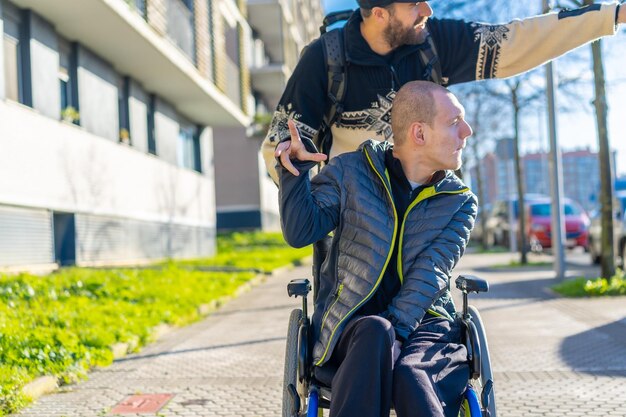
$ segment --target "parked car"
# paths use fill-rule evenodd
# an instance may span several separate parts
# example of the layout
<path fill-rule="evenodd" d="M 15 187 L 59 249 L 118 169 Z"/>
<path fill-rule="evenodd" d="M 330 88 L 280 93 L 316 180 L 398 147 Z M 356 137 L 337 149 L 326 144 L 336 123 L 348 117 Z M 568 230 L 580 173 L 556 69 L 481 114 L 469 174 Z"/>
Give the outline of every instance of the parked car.
<path fill-rule="evenodd" d="M 618 265 L 625 267 L 626 253 L 626 222 L 624 218 L 626 209 L 626 190 L 615 192 L 615 199 L 613 204 L 614 212 L 613 222 L 614 230 L 614 250 Z M 598 210 L 591 216 L 591 222 L 589 240 L 589 245 L 591 260 L 593 264 L 599 264 L 601 251 L 601 215 Z"/>
<path fill-rule="evenodd" d="M 532 250 L 537 251 L 552 247 L 551 227 L 552 215 L 551 217 L 552 204 L 549 199 L 530 202 L 527 207 L 527 228 L 526 233 Z M 565 231 L 566 232 L 565 243 L 568 248 L 572 249 L 576 247 L 581 247 L 588 251 L 588 241 L 590 220 L 586 212 L 579 204 L 572 200 L 568 199 L 563 199 Z"/>
<path fill-rule="evenodd" d="M 509 242 L 510 226 L 511 220 L 509 215 L 510 207 L 513 207 L 513 220 L 517 229 L 518 215 L 518 205 L 517 198 L 511 198 L 507 200 L 499 200 L 495 201 L 489 214 L 486 222 L 483 226 L 486 230 L 487 246 L 502 246 L 509 247 Z M 550 197 L 540 194 L 535 194 L 529 193 L 525 195 L 524 200 L 526 204 L 536 200 L 544 200 Z"/>

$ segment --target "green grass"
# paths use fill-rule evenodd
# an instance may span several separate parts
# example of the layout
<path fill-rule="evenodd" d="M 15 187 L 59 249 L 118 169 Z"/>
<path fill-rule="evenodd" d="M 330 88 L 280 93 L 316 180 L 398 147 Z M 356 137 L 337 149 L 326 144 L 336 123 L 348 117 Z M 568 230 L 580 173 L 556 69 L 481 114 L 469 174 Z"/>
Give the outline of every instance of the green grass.
<path fill-rule="evenodd" d="M 492 266 L 492 268 L 499 269 L 513 268 L 536 267 L 540 267 L 551 266 L 552 264 L 551 262 L 547 262 L 543 261 L 539 262 L 538 261 L 532 262 L 528 262 L 524 264 L 517 260 L 512 260 L 506 264 L 497 264 Z"/>
<path fill-rule="evenodd" d="M 476 253 L 485 254 L 494 254 L 510 252 L 508 248 L 497 246 L 490 247 L 486 249 L 479 245 L 475 246 L 477 247 Z"/>
<path fill-rule="evenodd" d="M 234 233 L 218 236 L 218 255 L 212 258 L 200 259 L 178 262 L 178 265 L 184 266 L 207 267 L 232 267 L 256 270 L 262 272 L 270 272 L 280 266 L 299 262 L 302 258 L 312 255 L 311 247 L 295 249 L 286 245 L 280 233 L 269 233 L 253 232 L 251 233 Z"/>
<path fill-rule="evenodd" d="M 228 266 L 242 269 L 253 267 L 266 271 L 291 263 L 311 253 L 311 248 L 297 250 L 287 247 L 280 234 L 235 233 L 218 237 L 219 255 L 213 258 L 181 262 L 169 262 L 154 268 L 89 269 L 85 268 L 68 268 L 44 277 L 24 273 L 17 275 L 0 275 L 0 415 L 12 414 L 29 402 L 20 391 L 24 385 L 41 375 L 53 375 L 66 382 L 82 377 L 92 367 L 109 365 L 113 359 L 111 346 L 118 343 L 126 343 L 135 351 L 152 341 L 155 327 L 163 323 L 178 326 L 184 325 L 200 319 L 199 306 L 216 302 L 232 295 L 243 285 L 255 276 L 255 272 L 210 272 L 194 269 L 195 265 Z"/>
<path fill-rule="evenodd" d="M 608 279 L 600 277 L 592 280 L 584 278 L 570 280 L 552 287 L 553 290 L 562 295 L 568 297 L 587 297 L 610 296 L 621 296 L 626 295 L 626 276 L 623 271 L 618 270 L 615 276 Z"/>
<path fill-rule="evenodd" d="M 468 246 L 468 249 L 472 248 L 473 252 L 472 253 L 486 254 L 497 253 L 502 253 L 509 252 L 508 248 L 501 246 L 489 246 L 485 248 L 479 240 L 474 240 L 470 239 Z"/>

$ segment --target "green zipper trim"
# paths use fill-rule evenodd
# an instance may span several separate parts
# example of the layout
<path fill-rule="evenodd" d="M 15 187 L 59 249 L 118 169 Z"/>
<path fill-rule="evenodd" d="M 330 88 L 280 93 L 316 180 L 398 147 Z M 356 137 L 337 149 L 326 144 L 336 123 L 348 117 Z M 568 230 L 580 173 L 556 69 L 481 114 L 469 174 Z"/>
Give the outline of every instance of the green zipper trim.
<path fill-rule="evenodd" d="M 324 360 L 327 354 L 335 334 L 340 325 L 355 311 L 365 302 L 369 299 L 379 286 L 385 271 L 392 255 L 398 229 L 398 220 L 392 194 L 390 189 L 385 181 L 379 172 L 375 167 L 368 153 L 366 148 L 364 148 L 364 152 L 372 168 L 383 184 L 388 195 L 393 209 L 394 217 L 394 229 L 392 243 L 383 268 L 374 286 L 368 295 L 364 298 L 345 315 L 343 319 L 339 321 L 332 331 L 329 340 L 322 356 L 315 366 L 319 366 Z M 323 329 L 325 320 L 334 304 L 339 300 L 339 294 L 336 300 L 328 309 L 322 322 L 321 329 Z M 387 170 L 385 170 L 385 175 L 389 181 L 389 178 Z M 343 284 L 341 284 L 339 289 L 343 289 Z"/>
<path fill-rule="evenodd" d="M 419 203 L 427 199 L 438 195 L 447 194 L 461 194 L 470 190 L 466 188 L 454 191 L 443 191 L 437 192 L 434 185 L 422 190 L 413 202 L 410 204 L 405 212 L 402 223 L 401 230 L 397 261 L 397 269 L 402 286 L 404 280 L 402 264 L 402 254 L 403 242 L 406 220 L 411 210 Z"/>
<path fill-rule="evenodd" d="M 432 309 L 428 309 L 427 311 L 428 313 L 437 317 L 444 318 L 448 320 L 454 321 L 454 319 L 448 314 L 443 314 L 439 313 Z"/>
<path fill-rule="evenodd" d="M 323 326 L 328 315 L 333 306 L 337 303 L 341 294 L 342 293 L 344 284 L 340 283 L 335 295 L 335 301 L 331 304 L 327 310 L 325 315 L 323 316 L 321 328 L 323 328 Z"/>
<path fill-rule="evenodd" d="M 427 311 L 428 313 L 437 317 L 443 317 L 448 318 L 442 314 L 435 311 L 431 309 L 428 309 Z"/>

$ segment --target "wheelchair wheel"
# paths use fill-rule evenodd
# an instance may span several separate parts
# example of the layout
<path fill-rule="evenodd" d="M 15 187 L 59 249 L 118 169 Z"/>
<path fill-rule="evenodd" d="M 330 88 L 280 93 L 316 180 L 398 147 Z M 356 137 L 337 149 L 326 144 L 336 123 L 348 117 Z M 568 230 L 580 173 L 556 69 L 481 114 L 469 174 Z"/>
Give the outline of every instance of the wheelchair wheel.
<path fill-rule="evenodd" d="M 482 416 L 487 417 L 496 417 L 495 389 L 493 383 L 493 376 L 485 328 L 477 308 L 471 305 L 467 307 L 472 317 L 472 321 L 475 325 L 478 333 L 481 354 L 480 373 L 480 377 L 476 379 L 470 380 L 469 385 L 474 389 L 482 411 Z M 474 417 L 481 417 L 473 414 L 465 414 Z"/>
<path fill-rule="evenodd" d="M 293 309 L 290 315 L 288 326 L 286 347 L 285 352 L 282 412 L 282 417 L 291 417 L 298 416 L 300 406 L 298 394 L 298 377 L 297 373 L 298 361 L 298 339 L 300 323 L 302 316 L 302 309 Z"/>

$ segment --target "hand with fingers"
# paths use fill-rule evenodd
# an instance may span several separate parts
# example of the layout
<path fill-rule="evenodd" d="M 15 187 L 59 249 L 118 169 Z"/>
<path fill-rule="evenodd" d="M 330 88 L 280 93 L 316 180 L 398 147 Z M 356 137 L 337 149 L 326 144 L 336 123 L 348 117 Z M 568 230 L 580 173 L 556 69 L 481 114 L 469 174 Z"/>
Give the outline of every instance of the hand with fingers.
<path fill-rule="evenodd" d="M 327 156 L 322 153 L 314 153 L 307 151 L 303 143 L 298 130 L 293 120 L 289 120 L 288 124 L 291 137 L 291 141 L 286 141 L 278 144 L 276 148 L 274 156 L 280 159 L 281 165 L 295 176 L 299 176 L 299 172 L 290 160 L 294 159 L 301 161 L 308 161 L 321 162 L 326 160 Z"/>

